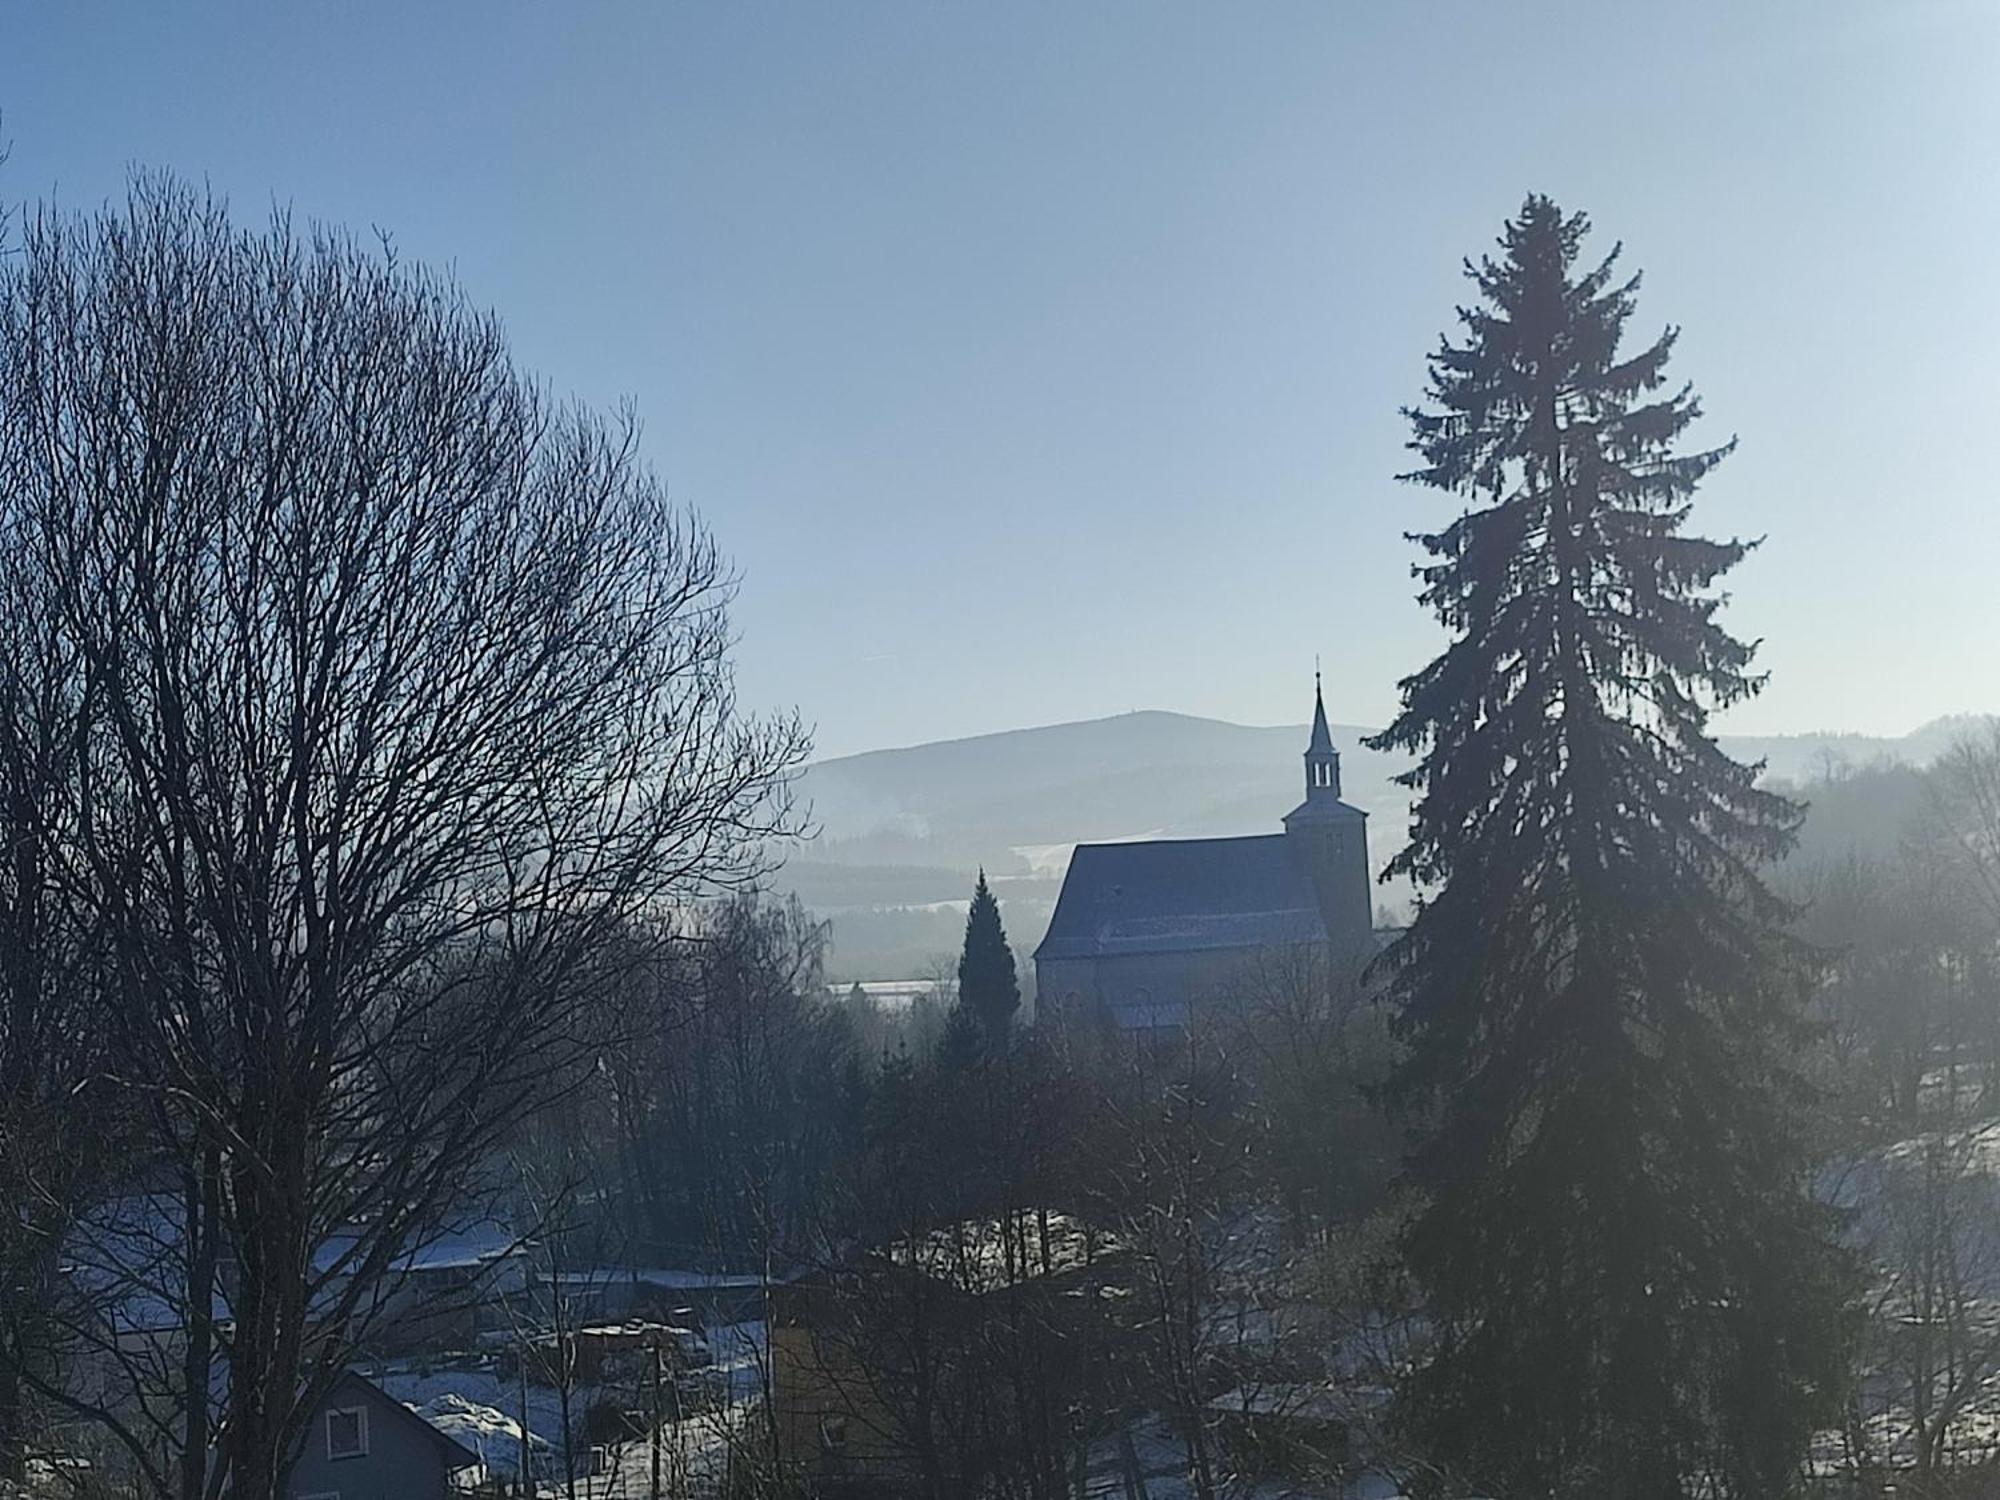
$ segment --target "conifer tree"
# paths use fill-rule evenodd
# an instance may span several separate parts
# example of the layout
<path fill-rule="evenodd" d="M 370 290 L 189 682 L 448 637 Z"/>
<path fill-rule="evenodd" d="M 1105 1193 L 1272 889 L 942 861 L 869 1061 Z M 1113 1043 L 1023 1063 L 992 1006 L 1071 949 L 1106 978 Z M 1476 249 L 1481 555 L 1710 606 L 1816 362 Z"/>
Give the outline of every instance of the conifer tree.
<path fill-rule="evenodd" d="M 1758 867 L 1790 845 L 1800 812 L 1716 747 L 1707 715 L 1759 691 L 1753 648 L 1721 627 L 1716 582 L 1755 544 L 1687 533 L 1695 486 L 1734 447 L 1679 448 L 1701 409 L 1688 386 L 1665 386 L 1674 328 L 1634 354 L 1619 349 L 1639 278 L 1613 279 L 1617 249 L 1592 269 L 1578 266 L 1588 221 L 1537 195 L 1506 226 L 1499 259 L 1466 266 L 1479 296 L 1431 358 L 1427 408 L 1407 410 L 1423 466 L 1404 478 L 1458 496 L 1464 512 L 1422 544 L 1421 597 L 1452 637 L 1442 655 L 1402 683 L 1402 713 L 1374 746 L 1419 751 L 1410 843 L 1389 866 L 1426 893 L 1413 924 L 1381 960 L 1408 1048 L 1390 1091 L 1424 1128 L 1406 1169 L 1421 1205 L 1403 1246 L 1437 1333 L 1433 1353 L 1405 1392 L 1410 1424 L 1480 1492 L 1593 1497 L 1779 1496 L 1793 1489 L 1811 1430 L 1842 1374 L 1843 1268 L 1829 1214 L 1810 1198 L 1799 1085 L 1785 1059 L 1799 1032 L 1780 928 L 1786 911 L 1761 882 Z"/>
<path fill-rule="evenodd" d="M 1003 928 L 999 909 L 981 868 L 969 909 L 958 973 L 960 1010 L 978 1023 L 990 1047 L 1003 1051 L 1020 999 L 1015 960 Z"/>
<path fill-rule="evenodd" d="M 934 1055 L 939 1067 L 946 1073 L 961 1074 L 977 1066 L 989 1052 L 989 1036 L 982 1023 L 961 999 L 951 1007 L 939 1036 Z"/>

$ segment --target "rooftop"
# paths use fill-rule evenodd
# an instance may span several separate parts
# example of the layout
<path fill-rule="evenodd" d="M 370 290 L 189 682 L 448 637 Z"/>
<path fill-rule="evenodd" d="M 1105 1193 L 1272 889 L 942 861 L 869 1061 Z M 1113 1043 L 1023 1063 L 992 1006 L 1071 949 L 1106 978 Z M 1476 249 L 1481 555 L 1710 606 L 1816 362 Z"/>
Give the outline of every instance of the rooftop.
<path fill-rule="evenodd" d="M 1275 834 L 1243 837 L 1078 845 L 1046 937 L 1035 955 L 1041 959 L 1246 948 L 1321 941 L 1327 937 L 1317 892 L 1295 841 Z"/>

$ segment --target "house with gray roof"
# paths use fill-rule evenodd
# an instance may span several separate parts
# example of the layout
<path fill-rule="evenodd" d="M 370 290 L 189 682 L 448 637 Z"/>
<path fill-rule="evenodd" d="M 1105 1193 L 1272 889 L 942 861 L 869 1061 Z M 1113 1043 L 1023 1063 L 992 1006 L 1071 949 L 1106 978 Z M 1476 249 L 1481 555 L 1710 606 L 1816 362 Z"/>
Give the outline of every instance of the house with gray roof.
<path fill-rule="evenodd" d="M 357 1373 L 347 1372 L 314 1411 L 298 1452 L 289 1490 L 290 1500 L 445 1500 L 454 1490 L 454 1475 L 479 1465 L 478 1455 Z"/>
<path fill-rule="evenodd" d="M 1185 1025 L 1204 995 L 1214 994 L 1262 959 L 1306 950 L 1341 959 L 1358 957 L 1372 948 L 1372 898 L 1364 812 L 1340 799 L 1340 765 L 1316 679 L 1314 716 L 1305 761 L 1306 799 L 1282 819 L 1282 832 L 1242 837 L 1080 844 L 1074 852 L 1048 931 L 1035 956 L 1039 1018 L 1060 1026 L 1108 1024 L 1130 1032 Z"/>

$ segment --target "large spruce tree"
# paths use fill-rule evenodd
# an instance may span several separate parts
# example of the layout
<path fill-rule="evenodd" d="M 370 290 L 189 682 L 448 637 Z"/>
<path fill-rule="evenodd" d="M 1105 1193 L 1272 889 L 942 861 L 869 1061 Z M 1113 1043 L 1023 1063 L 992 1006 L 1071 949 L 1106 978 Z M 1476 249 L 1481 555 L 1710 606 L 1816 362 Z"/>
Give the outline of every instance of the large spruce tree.
<path fill-rule="evenodd" d="M 960 1010 L 978 1025 L 990 1047 L 1003 1051 L 1020 998 L 1015 960 L 1004 931 L 999 908 L 981 868 L 969 909 L 958 973 Z"/>
<path fill-rule="evenodd" d="M 1423 466 L 1405 478 L 1459 496 L 1463 513 L 1422 543 L 1421 598 L 1451 634 L 1447 650 L 1402 684 L 1402 714 L 1374 745 L 1419 751 L 1411 841 L 1389 866 L 1427 893 L 1412 925 L 1382 960 L 1408 1048 L 1391 1090 L 1424 1126 L 1407 1171 L 1419 1205 L 1404 1250 L 1435 1327 L 1436 1345 L 1405 1393 L 1411 1426 L 1470 1483 L 1495 1495 L 1774 1497 L 1794 1487 L 1810 1433 L 1842 1371 L 1842 1268 L 1829 1215 L 1810 1197 L 1799 1087 L 1786 1059 L 1799 1034 L 1780 927 L 1786 915 L 1757 872 L 1791 842 L 1800 812 L 1716 747 L 1706 717 L 1760 689 L 1752 648 L 1719 625 L 1717 582 L 1753 545 L 1688 534 L 1690 497 L 1731 446 L 1679 449 L 1700 408 L 1689 388 L 1665 385 L 1673 328 L 1634 354 L 1620 350 L 1639 280 L 1614 278 L 1617 249 L 1591 269 L 1578 264 L 1588 221 L 1537 195 L 1506 226 L 1499 259 L 1466 266 L 1479 296 L 1431 359 L 1427 407 L 1408 411 Z"/>

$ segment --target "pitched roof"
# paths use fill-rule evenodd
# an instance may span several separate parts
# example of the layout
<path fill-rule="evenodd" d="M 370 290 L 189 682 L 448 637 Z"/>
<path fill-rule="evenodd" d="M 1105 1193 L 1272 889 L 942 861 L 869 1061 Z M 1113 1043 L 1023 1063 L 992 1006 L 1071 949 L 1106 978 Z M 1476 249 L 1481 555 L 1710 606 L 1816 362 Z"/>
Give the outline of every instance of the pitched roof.
<path fill-rule="evenodd" d="M 489 1215 L 477 1214 L 471 1217 L 449 1219 L 411 1234 L 391 1274 L 480 1268 L 525 1253 L 529 1242 L 510 1225 Z M 321 1274 L 343 1268 L 368 1250 L 362 1230 L 352 1227 L 335 1230 L 315 1249 L 314 1270 Z"/>
<path fill-rule="evenodd" d="M 443 1431 L 411 1406 L 395 1399 L 374 1382 L 356 1371 L 348 1370 L 337 1379 L 320 1407 L 322 1411 L 332 1404 L 341 1392 L 364 1391 L 377 1409 L 386 1410 L 438 1445 L 445 1468 L 452 1471 L 479 1464 L 480 1456 L 447 1432 Z"/>
<path fill-rule="evenodd" d="M 1241 948 L 1324 941 L 1326 933 L 1316 888 L 1293 840 L 1274 834 L 1247 837 L 1077 845 L 1048 932 L 1035 957 L 1042 959 Z"/>

